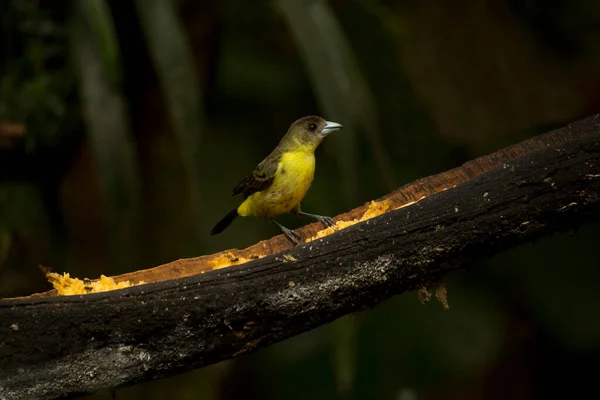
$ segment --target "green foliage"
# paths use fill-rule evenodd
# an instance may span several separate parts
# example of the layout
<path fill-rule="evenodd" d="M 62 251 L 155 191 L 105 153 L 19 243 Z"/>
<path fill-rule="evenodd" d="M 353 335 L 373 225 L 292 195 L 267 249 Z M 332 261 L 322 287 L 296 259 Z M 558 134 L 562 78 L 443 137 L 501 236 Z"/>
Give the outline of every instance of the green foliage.
<path fill-rule="evenodd" d="M 114 27 L 112 17 L 106 0 L 90 0 L 82 2 L 79 4 L 81 16 L 88 25 L 93 37 L 93 41 L 97 49 L 99 56 L 103 61 L 103 66 L 110 84 L 113 86 L 120 84 L 122 79 L 121 62 L 119 52 L 118 39 Z"/>
<path fill-rule="evenodd" d="M 67 54 L 67 33 L 65 28 L 59 24 L 64 16 L 60 11 L 51 13 L 43 9 L 39 0 L 6 0 L 0 6 L 0 16 L 2 24 L 2 32 L 0 36 L 0 56 L 5 60 L 0 65 L 0 121 L 12 121 L 26 124 L 28 133 L 26 140 L 28 150 L 33 151 L 36 147 L 56 145 L 64 136 L 72 115 L 67 108 L 67 96 L 72 92 L 75 82 L 69 71 L 61 66 L 65 62 Z"/>

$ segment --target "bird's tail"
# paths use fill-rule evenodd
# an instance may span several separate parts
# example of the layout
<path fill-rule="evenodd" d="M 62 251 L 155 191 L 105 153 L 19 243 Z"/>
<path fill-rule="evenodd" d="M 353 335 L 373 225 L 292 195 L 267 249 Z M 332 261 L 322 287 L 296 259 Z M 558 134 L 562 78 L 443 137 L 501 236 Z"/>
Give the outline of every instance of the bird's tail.
<path fill-rule="evenodd" d="M 210 232 L 211 235 L 215 235 L 220 233 L 228 227 L 238 215 L 237 208 L 231 211 L 226 215 L 214 226 Z"/>

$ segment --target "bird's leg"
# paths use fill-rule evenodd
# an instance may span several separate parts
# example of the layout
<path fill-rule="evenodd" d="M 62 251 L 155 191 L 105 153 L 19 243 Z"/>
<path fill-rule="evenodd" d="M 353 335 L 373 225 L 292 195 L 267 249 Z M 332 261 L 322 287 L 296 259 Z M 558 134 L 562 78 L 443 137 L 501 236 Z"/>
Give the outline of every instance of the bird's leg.
<path fill-rule="evenodd" d="M 276 221 L 275 220 L 271 220 L 272 222 L 278 226 L 288 239 L 296 245 L 300 245 L 301 244 L 302 236 L 298 233 L 293 230 L 287 228 L 282 225 Z"/>
<path fill-rule="evenodd" d="M 335 225 L 335 224 L 334 220 L 330 217 L 307 213 L 299 210 L 295 213 L 300 216 L 305 216 L 313 218 L 319 221 L 324 224 L 325 227 L 330 227 Z"/>

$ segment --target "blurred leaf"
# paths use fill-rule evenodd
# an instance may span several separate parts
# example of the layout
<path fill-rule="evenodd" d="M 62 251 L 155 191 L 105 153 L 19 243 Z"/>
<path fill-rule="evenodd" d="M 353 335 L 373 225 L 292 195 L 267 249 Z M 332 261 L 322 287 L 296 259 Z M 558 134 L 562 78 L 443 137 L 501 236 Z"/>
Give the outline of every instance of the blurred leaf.
<path fill-rule="evenodd" d="M 74 85 L 73 75 L 67 67 L 68 42 L 65 25 L 66 13 L 54 11 L 40 0 L 8 0 L 0 5 L 0 89 L 0 119 L 24 121 L 28 127 L 28 133 L 25 138 L 26 149 L 30 151 L 40 147 L 57 145 L 66 136 L 71 133 L 72 120 L 65 118 L 66 114 L 73 113 L 74 108 L 67 107 L 67 98 Z"/>
<path fill-rule="evenodd" d="M 95 38 L 99 53 L 104 63 L 104 67 L 109 78 L 112 84 L 118 84 L 121 79 L 121 73 L 119 56 L 118 51 L 118 42 L 108 3 L 104 0 L 85 0 L 80 6 L 81 11 L 84 13 L 86 20 L 90 25 L 91 31 Z"/>
<path fill-rule="evenodd" d="M 203 124 L 200 85 L 192 56 L 192 50 L 178 18 L 174 2 L 170 0 L 136 0 L 137 10 L 147 41 L 150 53 L 166 96 L 167 104 L 177 138 L 187 177 L 190 206 L 198 237 L 203 232 L 200 215 L 200 192 L 198 175 L 199 142 Z"/>
<path fill-rule="evenodd" d="M 72 28 L 72 49 L 76 69 L 79 75 L 79 86 L 87 131 L 102 191 L 105 199 L 112 256 L 118 266 L 123 270 L 131 269 L 133 264 L 137 235 L 133 234 L 138 222 L 139 204 L 139 181 L 137 167 L 137 160 L 124 101 L 121 93 L 109 76 L 90 22 L 90 10 L 85 2 L 75 2 L 75 16 Z M 113 43 L 109 47 L 117 47 L 117 43 Z"/>
<path fill-rule="evenodd" d="M 346 197 L 351 204 L 355 203 L 357 190 L 356 183 L 358 174 L 356 157 L 357 149 L 356 133 L 361 127 L 366 133 L 382 180 L 390 191 L 396 187 L 396 180 L 389 156 L 384 146 L 379 129 L 377 106 L 357 63 L 356 58 L 333 12 L 325 0 L 279 0 L 280 9 L 291 31 L 305 63 L 319 103 L 327 118 L 344 124 L 343 140 L 337 149 L 338 158 L 343 170 Z"/>

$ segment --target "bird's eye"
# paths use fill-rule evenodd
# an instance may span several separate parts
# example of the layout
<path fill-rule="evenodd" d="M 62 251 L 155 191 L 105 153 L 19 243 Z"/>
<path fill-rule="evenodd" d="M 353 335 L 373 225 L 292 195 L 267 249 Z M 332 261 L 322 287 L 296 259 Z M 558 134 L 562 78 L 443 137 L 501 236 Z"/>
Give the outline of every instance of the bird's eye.
<path fill-rule="evenodd" d="M 318 126 L 314 123 L 311 123 L 309 126 L 309 130 L 311 131 L 315 131 L 317 127 Z"/>

